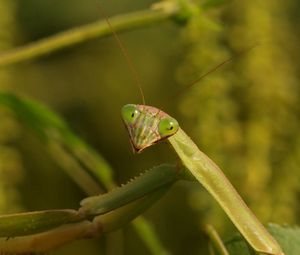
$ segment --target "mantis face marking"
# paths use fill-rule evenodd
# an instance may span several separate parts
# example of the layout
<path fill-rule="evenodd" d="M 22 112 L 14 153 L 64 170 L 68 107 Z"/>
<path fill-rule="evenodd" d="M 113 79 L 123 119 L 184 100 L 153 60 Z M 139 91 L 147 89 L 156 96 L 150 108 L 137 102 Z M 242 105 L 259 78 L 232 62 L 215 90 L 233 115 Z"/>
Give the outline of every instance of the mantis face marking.
<path fill-rule="evenodd" d="M 131 143 L 135 152 L 139 153 L 146 148 L 175 134 L 178 131 L 179 127 L 177 120 L 176 120 L 164 112 L 155 107 L 143 105 L 128 104 L 122 107 L 122 118 L 128 131 Z"/>

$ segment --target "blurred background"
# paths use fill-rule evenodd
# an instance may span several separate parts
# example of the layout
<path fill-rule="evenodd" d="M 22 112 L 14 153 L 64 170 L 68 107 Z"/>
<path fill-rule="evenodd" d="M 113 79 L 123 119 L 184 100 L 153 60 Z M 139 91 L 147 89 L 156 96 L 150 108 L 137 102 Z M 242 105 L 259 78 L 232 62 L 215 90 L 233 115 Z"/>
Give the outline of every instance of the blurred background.
<path fill-rule="evenodd" d="M 293 225 L 300 224 L 300 135 L 299 42 L 299 20 L 300 4 L 298 0 L 277 1 L 269 0 L 255 1 L 199 1 L 203 11 L 188 23 L 180 26 L 169 20 L 159 24 L 119 34 L 133 61 L 141 78 L 147 104 L 161 108 L 179 121 L 181 126 L 203 150 L 219 165 L 260 220 L 265 223 L 270 222 Z M 114 39 L 110 37 L 93 40 L 55 52 L 46 56 L 0 69 L 0 90 L 10 90 L 40 101 L 49 106 L 61 115 L 75 132 L 107 159 L 114 170 L 116 181 L 120 184 L 150 167 L 165 162 L 176 162 L 176 157 L 167 143 L 156 145 L 137 155 L 132 153 L 128 137 L 120 117 L 120 108 L 127 103 L 141 103 L 139 93 L 128 67 Z M 78 208 L 78 203 L 85 195 L 58 166 L 41 143 L 30 131 L 19 124 L 4 110 L 0 109 L 0 213 L 60 208 Z M 207 223 L 214 225 L 222 236 L 227 236 L 234 231 L 234 227 L 220 208 L 203 187 L 194 183 L 177 183 L 165 197 L 144 214 L 153 224 L 162 242 L 172 254 L 207 254 L 207 242 L 202 227 Z M 25 0 L 0 0 L 0 51 L 5 51 L 77 26 L 92 22 L 102 18 L 97 0 Z M 78 241 L 57 251 L 52 254 L 115 254 L 150 254 L 132 227 L 128 225 L 123 232 L 124 241 L 117 240 L 110 244 L 105 237 L 96 240 Z M 143 0 L 130 0 L 115 1 L 101 0 L 101 6 L 109 16 L 147 8 L 155 1 Z M 174 98 L 174 94 L 193 81 L 203 73 L 243 49 L 250 47 L 256 42 L 259 46 L 210 75 L 197 84 Z M 118 247 L 118 251 L 110 252 L 110 246 Z"/>

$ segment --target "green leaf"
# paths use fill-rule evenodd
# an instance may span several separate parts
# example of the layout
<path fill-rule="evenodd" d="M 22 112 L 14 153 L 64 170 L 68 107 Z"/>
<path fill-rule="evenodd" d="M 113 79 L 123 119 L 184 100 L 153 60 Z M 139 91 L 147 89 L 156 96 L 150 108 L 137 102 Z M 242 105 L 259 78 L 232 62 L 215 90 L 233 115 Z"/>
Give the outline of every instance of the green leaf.
<path fill-rule="evenodd" d="M 53 138 L 57 133 L 57 135 L 62 134 L 67 136 L 66 140 L 67 139 L 73 139 L 66 125 L 61 118 L 51 111 L 46 107 L 32 100 L 27 99 L 7 92 L 0 92 L 0 104 L 5 106 L 9 108 L 18 118 L 20 120 L 34 130 L 39 137 L 45 140 Z"/>
<path fill-rule="evenodd" d="M 293 227 L 281 226 L 273 224 L 268 225 L 268 229 L 272 235 L 278 242 L 284 251 L 285 255 L 300 255 L 300 227 Z M 251 255 L 256 254 L 252 248 L 245 241 L 240 234 L 235 235 L 235 236 L 225 243 L 226 247 L 228 250 L 230 255 Z"/>
<path fill-rule="evenodd" d="M 14 113 L 21 123 L 31 128 L 48 147 L 56 160 L 73 178 L 87 193 L 92 193 L 90 188 L 98 185 L 89 177 L 87 171 L 106 187 L 110 188 L 113 184 L 112 170 L 105 160 L 81 139 L 73 133 L 63 119 L 46 106 L 40 103 L 30 99 L 7 92 L 0 92 L 0 105 L 5 106 Z M 82 169 L 70 171 L 69 166 L 70 164 L 66 167 L 65 161 L 68 159 L 74 161 L 73 164 L 83 165 Z M 91 190 L 95 192 L 96 188 Z"/>

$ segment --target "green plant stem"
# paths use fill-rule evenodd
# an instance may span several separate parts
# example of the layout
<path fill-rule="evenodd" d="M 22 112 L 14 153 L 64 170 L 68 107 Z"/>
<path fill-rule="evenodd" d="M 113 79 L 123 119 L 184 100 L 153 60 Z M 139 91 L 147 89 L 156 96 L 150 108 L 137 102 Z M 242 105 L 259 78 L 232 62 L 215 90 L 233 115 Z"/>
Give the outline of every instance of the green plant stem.
<path fill-rule="evenodd" d="M 0 54 L 0 66 L 4 66 L 35 58 L 72 45 L 78 44 L 85 41 L 99 37 L 103 37 L 112 34 L 112 31 L 105 20 L 101 20 L 96 22 L 71 29 L 28 44 Z M 153 24 L 167 19 L 177 14 L 179 8 L 162 8 L 158 9 L 150 9 L 116 16 L 109 19 L 115 31 L 119 32 L 122 31 L 129 30 Z"/>
<path fill-rule="evenodd" d="M 206 225 L 205 227 L 205 231 L 210 239 L 211 242 L 220 255 L 230 255 L 222 241 L 222 240 L 217 232 L 212 225 Z"/>
<path fill-rule="evenodd" d="M 143 217 L 139 216 L 139 217 L 135 219 L 132 223 L 140 237 L 141 238 L 143 239 L 144 243 L 148 244 L 148 247 L 151 252 L 151 254 L 160 255 L 166 255 L 170 254 L 162 245 L 158 239 L 156 237 L 155 231 L 153 228 L 152 224 L 148 224 L 150 223 Z"/>

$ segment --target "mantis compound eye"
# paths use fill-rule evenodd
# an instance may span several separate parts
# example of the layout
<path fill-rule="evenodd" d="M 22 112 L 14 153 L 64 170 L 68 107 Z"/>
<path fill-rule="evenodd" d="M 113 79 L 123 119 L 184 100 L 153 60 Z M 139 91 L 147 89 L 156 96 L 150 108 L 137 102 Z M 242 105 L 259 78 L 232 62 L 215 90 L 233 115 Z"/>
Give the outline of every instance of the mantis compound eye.
<path fill-rule="evenodd" d="M 126 124 L 130 124 L 134 123 L 137 118 L 140 114 L 140 112 L 137 107 L 136 105 L 132 104 L 128 104 L 124 106 L 123 106 L 121 111 L 122 117 L 124 121 Z"/>
<path fill-rule="evenodd" d="M 178 121 L 173 118 L 169 117 L 168 117 L 161 120 L 158 125 L 158 130 L 159 134 L 163 137 L 168 137 L 174 134 L 178 131 L 179 127 Z"/>

